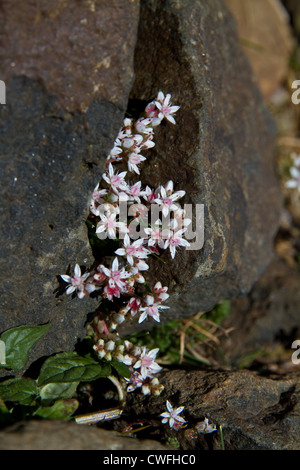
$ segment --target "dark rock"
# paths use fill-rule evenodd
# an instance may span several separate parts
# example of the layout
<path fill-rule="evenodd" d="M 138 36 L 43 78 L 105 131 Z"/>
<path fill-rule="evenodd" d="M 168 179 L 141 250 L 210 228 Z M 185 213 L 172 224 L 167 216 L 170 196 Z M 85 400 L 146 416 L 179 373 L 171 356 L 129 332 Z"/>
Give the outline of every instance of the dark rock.
<path fill-rule="evenodd" d="M 183 416 L 187 422 L 187 426 L 185 430 L 178 431 L 177 436 L 182 448 L 186 450 L 201 450 L 205 449 L 216 450 L 221 448 L 219 426 L 222 426 L 223 437 L 226 450 L 300 450 L 300 409 L 299 405 L 300 389 L 299 373 L 295 373 L 288 376 L 276 376 L 262 377 L 257 373 L 246 370 L 238 371 L 193 371 L 175 370 L 162 373 L 161 381 L 166 387 L 164 392 L 158 397 L 152 397 L 147 400 L 140 394 L 131 394 L 127 406 L 127 412 L 131 419 L 138 419 L 140 415 L 155 417 L 166 410 L 165 400 L 169 400 L 174 407 L 184 406 Z M 217 431 L 205 436 L 201 434 L 194 434 L 194 439 L 190 439 L 191 433 L 204 418 L 208 418 L 209 422 L 217 425 Z M 166 435 L 171 434 L 166 424 L 165 431 Z M 123 416 L 127 413 L 125 409 Z"/>
<path fill-rule="evenodd" d="M 119 8 L 111 8 L 110 2 L 76 4 L 78 9 L 67 10 L 61 2 L 33 3 L 23 16 L 20 37 L 15 37 L 20 15 L 1 4 L 6 22 L 2 32 L 3 77 L 7 83 L 7 105 L 0 107 L 3 177 L 1 224 L 2 294 L 1 331 L 23 324 L 37 324 L 51 321 L 52 327 L 44 341 L 40 341 L 30 360 L 61 350 L 70 349 L 83 334 L 83 325 L 88 313 L 96 308 L 97 302 L 92 299 L 81 300 L 57 296 L 58 276 L 77 262 L 88 267 L 93 261 L 85 226 L 89 197 L 102 172 L 104 158 L 111 147 L 122 121 L 133 76 L 131 65 L 138 17 L 138 2 L 119 3 Z M 153 185 L 163 184 L 172 178 L 176 189 L 186 189 L 185 203 L 205 205 L 205 241 L 202 249 L 180 252 L 173 262 L 167 252 L 162 256 L 165 263 L 153 262 L 150 275 L 169 287 L 171 308 L 161 320 L 188 316 L 200 310 L 208 310 L 220 300 L 247 293 L 272 259 L 272 240 L 278 226 L 280 197 L 273 170 L 274 125 L 264 106 L 249 65 L 240 49 L 233 19 L 220 0 L 190 2 L 145 0 L 142 5 L 135 59 L 136 78 L 131 94 L 132 100 L 150 100 L 160 90 L 172 93 L 174 101 L 181 106 L 175 126 L 161 127 L 157 133 L 156 145 L 142 175 L 143 182 Z M 58 45 L 54 31 L 62 39 Z M 83 54 L 83 67 L 77 60 Z M 81 37 L 79 46 L 73 39 Z M 95 47 L 97 37 L 101 42 Z"/>
<path fill-rule="evenodd" d="M 133 78 L 132 62 L 138 16 L 138 2 L 115 2 L 113 9 L 110 2 L 77 2 L 73 8 L 54 0 L 50 2 L 30 2 L 29 6 L 20 2 L 12 9 L 8 2 L 1 2 L 1 17 L 5 22 L 2 33 L 0 50 L 2 79 L 6 82 L 7 105 L 0 106 L 1 202 L 0 218 L 1 222 L 1 297 L 0 332 L 21 325 L 35 325 L 50 322 L 51 327 L 45 338 L 39 342 L 32 352 L 29 362 L 61 350 L 70 350 L 83 335 L 87 313 L 97 307 L 96 299 L 88 299 L 84 302 L 60 295 L 66 286 L 58 276 L 67 272 L 70 263 L 72 273 L 75 263 L 89 267 L 94 261 L 88 240 L 85 222 L 91 194 L 103 171 L 104 162 L 122 123 Z"/>
<path fill-rule="evenodd" d="M 0 45 L 1 67 L 1 78 L 5 81 L 14 76 L 22 75 L 42 82 L 50 94 L 54 95 L 62 108 L 70 111 L 79 110 L 86 111 L 94 99 L 103 98 L 113 103 L 124 111 L 127 104 L 128 94 L 133 77 L 132 56 L 139 14 L 139 0 L 121 1 L 99 0 L 75 1 L 70 9 L 69 3 L 56 0 L 33 0 L 25 4 L 20 0 L 16 0 L 12 9 L 9 1 L 1 1 L 1 40 Z"/>
<path fill-rule="evenodd" d="M 288 266 L 285 262 L 278 257 L 271 264 L 247 296 L 235 299 L 231 303 L 230 314 L 223 324 L 224 328 L 234 327 L 229 337 L 221 343 L 229 363 L 238 366 L 247 358 L 255 357 L 255 355 L 264 357 L 264 353 L 277 352 L 281 346 L 281 361 L 286 357 L 287 361 L 283 364 L 287 371 L 291 367 L 292 343 L 300 337 L 300 318 L 299 314 L 300 296 L 299 288 L 300 282 L 300 274 L 297 267 Z M 276 355 L 269 354 L 269 361 L 276 360 Z"/>
<path fill-rule="evenodd" d="M 233 19 L 220 0 L 184 1 L 143 0 L 141 7 L 141 14 L 135 58 L 136 79 L 130 97 L 134 100 L 148 100 L 156 95 L 159 89 L 172 93 L 174 103 L 181 106 L 176 118 L 177 126 L 163 126 L 157 131 L 155 148 L 151 150 L 152 154 L 143 171 L 143 180 L 153 185 L 164 184 L 172 178 L 176 189 L 185 189 L 187 194 L 183 203 L 192 203 L 195 215 L 195 204 L 204 204 L 205 215 L 204 226 L 204 245 L 202 249 L 180 252 L 173 262 L 168 253 L 163 255 L 164 264 L 155 262 L 152 267 L 151 276 L 169 287 L 171 309 L 162 315 L 163 319 L 186 317 L 199 311 L 210 309 L 219 301 L 247 293 L 271 261 L 273 254 L 273 238 L 278 228 L 281 203 L 281 196 L 274 173 L 274 152 L 275 130 L 273 121 L 265 108 L 250 67 L 240 48 Z"/>
<path fill-rule="evenodd" d="M 300 6 L 298 1 L 296 0 L 282 0 L 283 5 L 285 6 L 290 16 L 290 21 L 292 26 L 294 30 L 294 32 L 298 39 L 300 38 Z"/>

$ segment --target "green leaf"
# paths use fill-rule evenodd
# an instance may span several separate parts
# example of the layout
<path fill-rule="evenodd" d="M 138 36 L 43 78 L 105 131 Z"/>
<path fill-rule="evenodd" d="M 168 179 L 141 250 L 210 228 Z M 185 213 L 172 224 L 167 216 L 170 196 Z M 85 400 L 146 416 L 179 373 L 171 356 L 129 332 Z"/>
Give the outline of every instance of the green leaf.
<path fill-rule="evenodd" d="M 1 336 L 1 341 L 3 341 L 5 345 L 5 366 L 13 369 L 17 371 L 23 368 L 27 361 L 29 351 L 34 344 L 48 331 L 50 324 L 38 326 L 21 326 L 5 331 Z"/>
<path fill-rule="evenodd" d="M 40 390 L 40 396 L 42 400 L 49 400 L 66 399 L 75 397 L 77 387 L 79 384 L 79 382 L 70 382 L 64 383 L 50 383 L 43 386 Z"/>
<path fill-rule="evenodd" d="M 47 419 L 60 420 L 66 420 L 70 419 L 73 414 L 77 409 L 80 403 L 75 399 L 70 399 L 68 400 L 58 400 L 51 406 L 44 407 L 40 407 L 35 411 L 33 415 L 36 416 Z"/>
<path fill-rule="evenodd" d="M 13 420 L 12 414 L 12 410 L 9 410 L 6 406 L 2 399 L 0 397 L 0 426 L 4 424 L 5 425 L 12 424 Z"/>
<path fill-rule="evenodd" d="M 84 381 L 91 381 L 101 377 L 107 377 L 110 373 L 111 369 L 109 363 L 101 363 L 88 355 L 84 356 L 80 356 L 75 352 L 68 352 L 64 353 L 61 353 L 51 357 L 46 360 L 41 369 L 38 381 L 39 386 L 45 385 L 49 383 L 77 382 Z"/>
<path fill-rule="evenodd" d="M 9 401 L 18 403 L 24 405 L 30 405 L 34 404 L 35 399 L 39 394 L 39 390 L 36 383 L 33 379 L 27 378 L 15 378 L 6 380 L 0 383 L 0 396 L 3 402 Z"/>
<path fill-rule="evenodd" d="M 130 378 L 131 376 L 131 374 L 128 367 L 123 363 L 119 362 L 114 359 L 112 359 L 111 363 L 112 367 L 116 370 L 119 375 L 126 378 Z"/>

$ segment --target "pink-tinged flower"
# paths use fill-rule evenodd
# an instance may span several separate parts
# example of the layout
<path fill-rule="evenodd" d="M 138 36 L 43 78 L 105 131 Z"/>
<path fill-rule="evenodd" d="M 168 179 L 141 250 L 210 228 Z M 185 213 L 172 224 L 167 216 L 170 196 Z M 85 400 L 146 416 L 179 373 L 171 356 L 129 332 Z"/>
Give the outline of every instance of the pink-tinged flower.
<path fill-rule="evenodd" d="M 131 152 L 129 155 L 128 160 L 128 170 L 135 173 L 140 174 L 140 170 L 139 170 L 138 166 L 141 162 L 146 160 L 146 158 L 140 154 Z"/>
<path fill-rule="evenodd" d="M 167 239 L 164 246 L 165 250 L 168 246 L 169 247 L 172 259 L 173 258 L 174 259 L 176 253 L 176 249 L 181 246 L 185 247 L 190 246 L 190 243 L 185 239 L 180 236 L 187 230 L 185 229 L 187 228 L 176 231 L 177 232 L 172 232 L 168 240 Z"/>
<path fill-rule="evenodd" d="M 118 135 L 118 139 L 119 141 L 126 137 L 131 135 L 132 133 L 132 119 L 128 118 L 125 118 L 123 122 L 123 126 L 120 130 Z"/>
<path fill-rule="evenodd" d="M 135 218 L 136 219 L 141 222 L 146 222 L 148 217 L 148 213 L 149 211 L 148 207 L 143 204 L 139 203 L 137 204 L 131 204 L 130 206 L 129 213 L 128 215 Z M 144 195 L 144 190 L 143 192 L 139 195 Z"/>
<path fill-rule="evenodd" d="M 178 415 L 183 412 L 184 407 L 183 406 L 177 407 L 179 408 L 174 409 L 170 402 L 167 399 L 166 403 L 167 411 L 159 415 L 163 418 L 162 421 L 163 424 L 169 423 L 170 428 L 182 427 L 182 425 L 187 422 L 181 417 Z"/>
<path fill-rule="evenodd" d="M 105 286 L 103 292 L 103 297 L 106 298 L 111 301 L 113 300 L 113 297 L 119 298 L 121 294 L 121 292 L 117 285 L 111 286 L 109 284 Z"/>
<path fill-rule="evenodd" d="M 107 189 L 100 189 L 99 191 L 99 185 L 97 185 L 94 190 L 92 196 L 93 200 L 94 200 L 100 204 L 103 202 L 103 198 L 107 195 Z"/>
<path fill-rule="evenodd" d="M 139 205 L 141 202 L 140 197 L 143 196 L 144 192 L 141 188 L 141 181 L 138 181 L 138 182 L 128 188 L 127 194 L 129 195 L 129 199 L 132 200 L 136 201 Z"/>
<path fill-rule="evenodd" d="M 133 318 L 138 312 L 139 312 L 141 304 L 141 299 L 137 297 L 132 297 L 128 303 L 127 306 L 128 310 L 130 310 L 130 313 Z"/>
<path fill-rule="evenodd" d="M 147 106 L 146 105 L 145 112 L 148 118 L 151 118 L 151 123 L 152 127 L 157 127 L 161 122 L 161 118 L 158 117 L 159 111 L 156 105 L 155 101 L 151 101 Z"/>
<path fill-rule="evenodd" d="M 140 315 L 138 323 L 142 323 L 146 318 L 150 317 L 154 319 L 155 321 L 160 322 L 160 310 L 162 309 L 166 309 L 170 308 L 166 306 L 162 306 L 159 302 L 155 302 L 155 300 L 153 296 L 148 294 L 144 300 L 146 305 L 147 306 L 140 308 L 141 315 Z"/>
<path fill-rule="evenodd" d="M 116 213 L 109 213 L 105 215 L 100 212 L 100 216 L 101 220 L 97 225 L 96 229 L 96 233 L 97 235 L 103 233 L 103 232 L 107 233 L 109 238 L 112 239 L 116 239 L 116 232 L 117 228 L 120 232 L 124 233 L 128 233 L 128 229 L 125 223 L 123 222 L 117 222 L 116 219 Z"/>
<path fill-rule="evenodd" d="M 122 155 L 123 151 L 121 147 L 121 142 L 119 138 L 117 138 L 114 143 L 114 147 L 112 148 L 108 157 L 108 159 L 113 159 L 111 160 L 117 161 L 122 160 Z"/>
<path fill-rule="evenodd" d="M 149 269 L 149 265 L 144 261 L 141 259 L 136 259 L 134 264 L 131 268 L 131 271 L 133 275 L 137 274 L 137 272 L 142 271 L 148 270 Z"/>
<path fill-rule="evenodd" d="M 119 268 L 119 262 L 117 257 L 115 257 L 114 261 L 113 259 L 111 270 L 106 267 L 102 265 L 100 265 L 99 269 L 107 276 L 109 285 L 112 289 L 115 285 L 116 286 L 122 291 L 126 286 L 125 280 L 129 278 L 131 274 L 124 269 L 126 268 Z"/>
<path fill-rule="evenodd" d="M 153 141 L 153 136 L 154 135 L 150 134 L 146 137 L 148 138 L 142 142 L 139 146 L 139 151 L 142 150 L 147 150 L 154 147 L 155 145 L 155 143 Z"/>
<path fill-rule="evenodd" d="M 168 94 L 164 96 L 163 92 L 160 91 L 155 102 L 156 106 L 159 110 L 158 118 L 162 120 L 164 118 L 165 118 L 169 121 L 174 124 L 176 124 L 176 122 L 173 116 L 171 115 L 173 114 L 181 107 L 179 106 L 171 106 L 170 100 L 171 96 L 172 95 Z"/>
<path fill-rule="evenodd" d="M 148 242 L 148 246 L 151 247 L 157 245 L 161 248 L 164 248 L 164 244 L 165 244 L 164 240 L 162 238 L 162 232 L 161 228 L 162 222 L 158 219 L 155 223 L 155 224 L 150 227 L 145 228 L 144 231 L 149 237 Z"/>
<path fill-rule="evenodd" d="M 145 112 L 149 119 L 150 118 L 156 118 L 158 116 L 158 112 L 159 112 L 156 106 L 155 101 L 151 101 L 153 102 L 148 103 L 145 109 Z"/>
<path fill-rule="evenodd" d="M 93 277 L 95 282 L 98 284 L 102 285 L 103 284 L 107 281 L 107 278 L 105 274 L 101 271 L 96 273 L 95 273 Z M 101 266 L 98 266 L 97 271 L 101 270 Z"/>
<path fill-rule="evenodd" d="M 197 423 L 196 427 L 195 427 L 198 433 L 203 433 L 205 434 L 213 432 L 217 430 L 215 424 L 209 424 L 209 421 L 206 417 L 203 422 Z"/>
<path fill-rule="evenodd" d="M 129 384 L 127 388 L 127 392 L 131 392 L 142 386 L 144 382 L 144 379 L 141 374 L 136 371 L 135 371 L 131 373 L 131 376 L 129 380 L 128 379 L 126 380 L 130 383 Z M 126 361 L 127 360 L 123 361 L 127 366 L 129 364 L 126 364 Z"/>
<path fill-rule="evenodd" d="M 117 255 L 126 257 L 129 264 L 133 266 L 135 261 L 134 262 L 134 258 L 143 259 L 147 258 L 149 253 L 149 250 L 148 250 L 142 246 L 144 241 L 144 239 L 135 240 L 132 244 L 129 237 L 126 233 L 123 243 L 124 247 L 125 248 L 121 248 L 115 251 Z"/>
<path fill-rule="evenodd" d="M 134 369 L 140 369 L 140 373 L 143 378 L 145 379 L 148 377 L 152 377 L 152 374 L 154 374 L 158 372 L 162 369 L 155 361 L 157 353 L 159 352 L 159 348 L 154 349 L 148 352 L 146 347 L 142 347 L 142 351 L 140 357 L 136 363 L 133 366 Z"/>
<path fill-rule="evenodd" d="M 178 191 L 174 193 L 173 192 L 173 182 L 169 181 L 165 187 L 161 186 L 160 189 L 160 194 L 155 200 L 156 203 L 161 205 L 162 209 L 162 212 L 165 217 L 167 216 L 170 210 L 172 210 L 176 211 L 179 207 L 174 202 L 178 200 L 185 195 L 185 191 Z"/>
<path fill-rule="evenodd" d="M 108 170 L 108 174 L 105 172 L 102 176 L 105 181 L 111 186 L 112 190 L 113 190 L 118 193 L 121 189 L 121 191 L 126 191 L 127 187 L 127 183 L 124 179 L 127 173 L 126 171 L 119 173 L 114 173 L 114 169 L 111 163 L 109 163 Z"/>
<path fill-rule="evenodd" d="M 97 215 L 100 216 L 100 214 L 104 214 L 104 215 L 108 216 L 112 214 L 118 214 L 120 213 L 120 209 L 118 204 L 116 203 L 113 204 L 109 202 L 105 202 L 105 203 L 99 205 L 97 209 Z"/>
<path fill-rule="evenodd" d="M 162 286 L 161 282 L 157 282 L 154 287 L 153 290 L 153 292 L 155 296 L 155 300 L 158 302 L 163 302 L 169 298 L 169 294 L 167 294 L 168 288 L 169 287 L 162 287 Z"/>
<path fill-rule="evenodd" d="M 147 202 L 152 203 L 156 200 L 155 199 L 159 197 L 159 188 L 155 190 L 150 188 L 149 186 L 146 186 L 146 188 L 144 191 L 143 197 Z"/>
<path fill-rule="evenodd" d="M 144 134 L 148 135 L 153 134 L 152 121 L 152 119 L 150 118 L 141 118 L 137 120 L 135 127 L 138 133 Z"/>
<path fill-rule="evenodd" d="M 134 146 L 135 142 L 133 138 L 131 137 L 133 136 L 125 136 L 122 140 L 122 146 L 126 149 L 128 149 Z"/>
<path fill-rule="evenodd" d="M 122 146 L 124 148 L 127 150 L 131 149 L 132 152 L 139 153 L 141 149 L 141 147 L 140 147 L 144 139 L 142 135 L 138 134 L 134 134 L 134 135 L 127 136 L 121 140 Z"/>
<path fill-rule="evenodd" d="M 74 276 L 72 277 L 65 275 L 61 275 L 62 279 L 69 284 L 66 289 L 66 293 L 67 295 L 71 294 L 76 291 L 77 295 L 80 299 L 84 297 L 89 293 L 90 293 L 97 288 L 91 284 L 89 287 L 85 282 L 91 274 L 88 272 L 82 275 L 80 267 L 77 263 L 74 269 Z"/>
<path fill-rule="evenodd" d="M 176 228 L 180 229 L 186 227 L 192 223 L 192 221 L 191 219 L 186 217 L 186 211 L 183 209 L 179 207 L 174 212 L 174 228 Z"/>
<path fill-rule="evenodd" d="M 98 208 L 98 204 L 102 204 L 104 201 L 104 199 L 107 194 L 107 189 L 103 189 L 99 190 L 98 187 L 99 186 L 98 183 L 93 192 L 92 197 L 90 204 L 90 210 L 94 215 L 98 215 L 97 212 Z"/>

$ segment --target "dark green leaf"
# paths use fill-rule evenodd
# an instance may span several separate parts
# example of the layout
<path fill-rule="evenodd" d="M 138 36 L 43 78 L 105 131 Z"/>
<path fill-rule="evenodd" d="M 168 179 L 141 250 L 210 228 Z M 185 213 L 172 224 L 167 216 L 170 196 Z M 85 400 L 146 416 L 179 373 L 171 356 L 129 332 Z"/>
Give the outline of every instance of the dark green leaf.
<path fill-rule="evenodd" d="M 51 406 L 44 407 L 40 407 L 34 412 L 34 416 L 36 416 L 47 419 L 62 420 L 66 420 L 70 419 L 73 413 L 78 409 L 79 403 L 76 399 L 71 399 L 67 400 L 58 400 Z"/>
<path fill-rule="evenodd" d="M 119 375 L 126 378 L 130 378 L 131 376 L 131 374 L 128 367 L 123 363 L 119 362 L 114 359 L 112 359 L 111 363 L 112 367 L 116 370 Z"/>
<path fill-rule="evenodd" d="M 61 353 L 51 357 L 46 360 L 41 369 L 38 381 L 39 386 L 45 385 L 49 383 L 75 382 L 86 381 L 91 381 L 101 377 L 107 377 L 110 373 L 110 365 L 106 363 L 101 363 L 90 356 L 81 356 L 74 352 L 67 352 L 65 353 Z"/>
<path fill-rule="evenodd" d="M 25 365 L 27 361 L 28 353 L 31 348 L 48 330 L 51 325 L 47 324 L 46 325 L 36 326 L 22 326 L 11 329 L 6 331 L 1 335 L 1 339 L 5 344 L 5 359 L 6 363 L 5 366 L 13 369 L 18 371 Z"/>
<path fill-rule="evenodd" d="M 29 378 L 12 378 L 4 381 L 0 383 L 0 395 L 1 399 L 5 402 L 7 401 L 16 402 L 23 405 L 32 405 L 35 399 L 39 394 L 39 390 L 37 386 L 35 381 Z"/>

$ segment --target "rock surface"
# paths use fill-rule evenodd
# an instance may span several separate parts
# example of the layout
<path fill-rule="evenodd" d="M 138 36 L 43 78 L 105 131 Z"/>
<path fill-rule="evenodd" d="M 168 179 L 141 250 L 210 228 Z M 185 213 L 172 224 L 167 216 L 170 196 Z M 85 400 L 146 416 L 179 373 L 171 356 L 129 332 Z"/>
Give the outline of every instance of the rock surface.
<path fill-rule="evenodd" d="M 1 202 L 0 216 L 1 224 L 1 295 L 0 332 L 21 325 L 35 325 L 51 322 L 51 327 L 45 338 L 38 343 L 32 353 L 30 361 L 61 350 L 72 350 L 78 338 L 83 336 L 87 314 L 98 306 L 95 300 L 87 299 L 85 303 L 79 300 L 57 295 L 67 284 L 59 282 L 58 275 L 66 273 L 70 263 L 72 273 L 75 263 L 89 267 L 93 260 L 85 224 L 91 194 L 103 171 L 104 162 L 122 123 L 133 78 L 133 58 L 139 9 L 139 1 L 127 2 L 118 1 L 76 2 L 76 8 L 70 9 L 67 3 L 54 0 L 50 2 L 31 1 L 29 6 L 19 2 L 13 10 L 7 1 L 1 3 L 1 19 L 6 22 L 1 31 L 0 57 L 2 78 L 6 82 L 7 105 L 0 106 Z"/>
<path fill-rule="evenodd" d="M 142 440 L 123 436 L 113 431 L 108 431 L 90 426 L 80 425 L 71 422 L 53 421 L 31 421 L 19 423 L 0 432 L 0 450 L 109 450 L 113 451 L 130 450 L 168 450 L 167 447 L 158 442 L 150 440 Z"/>
<path fill-rule="evenodd" d="M 221 448 L 219 431 L 208 435 L 198 434 L 192 440 L 189 436 L 192 430 L 202 421 L 206 418 L 217 426 L 222 426 L 225 450 L 300 450 L 300 389 L 299 372 L 288 376 L 274 376 L 264 377 L 255 372 L 246 370 L 228 371 L 194 371 L 174 370 L 162 373 L 161 382 L 167 387 L 160 397 L 152 397 L 147 400 L 140 394 L 131 394 L 129 398 L 128 411 L 132 422 L 134 416 L 157 416 L 166 409 L 165 402 L 167 398 L 174 407 L 185 406 L 182 415 L 188 423 L 186 429 L 178 431 L 178 439 L 183 449 L 216 450 Z M 165 426 L 166 435 L 175 435 L 169 429 Z"/>
<path fill-rule="evenodd" d="M 278 228 L 281 198 L 273 167 L 275 131 L 273 121 L 264 107 L 262 98 L 249 64 L 240 48 L 233 19 L 221 1 L 159 1 L 150 0 L 142 2 L 135 62 L 136 79 L 130 96 L 132 100 L 146 100 L 156 95 L 158 89 L 173 93 L 173 102 L 181 106 L 177 114 L 177 126 L 161 128 L 157 131 L 156 145 L 143 173 L 144 181 L 164 184 L 172 178 L 176 189 L 185 189 L 187 194 L 183 202 L 192 204 L 195 217 L 195 204 L 204 204 L 204 245 L 202 249 L 181 252 L 173 262 L 168 254 L 164 255 L 165 264 L 155 263 L 151 276 L 169 287 L 172 297 L 169 303 L 171 309 L 162 316 L 166 319 L 185 317 L 202 310 L 208 310 L 220 300 L 231 298 L 248 292 L 270 262 L 273 255 L 273 238 Z"/>
<path fill-rule="evenodd" d="M 231 301 L 230 314 L 222 325 L 225 329 L 230 325 L 234 327 L 228 338 L 224 340 L 222 344 L 228 361 L 231 365 L 238 366 L 242 364 L 245 358 L 257 355 L 268 360 L 267 352 L 275 351 L 270 357 L 276 359 L 276 349 L 280 355 L 279 359 L 287 370 L 292 367 L 291 356 L 293 351 L 291 348 L 292 342 L 300 337 L 300 318 L 299 314 L 300 294 L 299 290 L 300 276 L 298 268 L 289 266 L 277 256 L 268 268 L 264 274 L 254 286 L 249 295 Z"/>
<path fill-rule="evenodd" d="M 266 0 L 262 2 L 259 0 L 244 0 L 241 2 L 238 0 L 225 0 L 225 3 L 236 19 L 241 44 L 246 55 L 250 62 L 257 79 L 265 100 L 270 99 L 287 77 L 290 57 L 294 44 L 288 13 L 280 0 Z"/>
<path fill-rule="evenodd" d="M 128 94 L 133 77 L 132 54 L 135 43 L 139 9 L 139 0 L 99 0 L 76 1 L 72 9 L 67 1 L 49 0 L 33 0 L 26 4 L 20 0 L 16 0 L 12 9 L 9 0 L 1 3 L 1 42 L 0 46 L 1 64 L 1 78 L 5 81 L 12 77 L 22 75 L 42 82 L 49 93 L 54 96 L 62 108 L 70 112 L 77 110 L 87 111 L 94 99 L 102 98 L 118 106 L 122 110 L 126 109 Z"/>
<path fill-rule="evenodd" d="M 161 89 L 172 94 L 175 102 L 181 106 L 176 126 L 162 127 L 157 133 L 157 143 L 143 175 L 143 181 L 152 185 L 164 184 L 172 178 L 176 188 L 187 190 L 186 203 L 205 205 L 205 239 L 203 248 L 180 253 L 173 262 L 168 253 L 163 255 L 165 263 L 152 262 L 151 276 L 169 287 L 171 308 L 162 320 L 189 316 L 200 310 L 210 310 L 218 301 L 248 292 L 272 259 L 272 240 L 278 226 L 280 199 L 273 168 L 274 125 L 265 108 L 250 67 L 239 46 L 234 20 L 220 0 L 177 1 L 143 0 L 139 18 L 138 2 L 86 2 L 72 12 L 62 2 L 33 2 L 22 17 L 20 36 L 16 37 L 16 26 L 20 21 L 20 11 L 9 10 L 4 1 L 2 18 L 8 19 L 3 27 L 0 53 L 3 60 L 3 78 L 7 83 L 7 105 L 0 108 L 1 130 L 0 152 L 3 177 L 1 195 L 1 268 L 2 310 L 0 314 L 1 331 L 23 324 L 39 324 L 51 321 L 52 327 L 33 352 L 30 361 L 60 350 L 72 349 L 78 338 L 84 334 L 83 325 L 88 313 L 96 309 L 98 303 L 92 299 L 81 300 L 58 296 L 58 275 L 77 262 L 88 267 L 93 261 L 85 226 L 89 197 L 102 172 L 104 158 L 111 147 L 124 116 L 128 95 L 136 102 L 149 101 Z M 133 86 L 132 58 L 135 45 L 135 82 Z M 75 44 L 74 37 L 80 37 L 80 44 Z M 82 54 L 82 63 L 77 59 Z"/>

